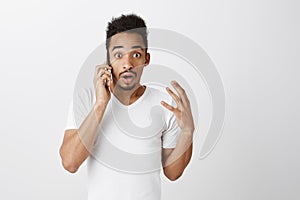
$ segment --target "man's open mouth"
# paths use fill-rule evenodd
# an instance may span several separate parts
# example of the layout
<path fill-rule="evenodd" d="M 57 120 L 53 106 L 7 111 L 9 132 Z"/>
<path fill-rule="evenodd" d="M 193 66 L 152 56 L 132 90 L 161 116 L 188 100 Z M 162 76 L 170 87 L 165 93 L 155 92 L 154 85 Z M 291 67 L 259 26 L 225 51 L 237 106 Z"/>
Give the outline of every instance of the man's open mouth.
<path fill-rule="evenodd" d="M 122 81 L 127 84 L 129 84 L 133 82 L 135 76 L 131 74 L 125 74 L 121 76 Z"/>

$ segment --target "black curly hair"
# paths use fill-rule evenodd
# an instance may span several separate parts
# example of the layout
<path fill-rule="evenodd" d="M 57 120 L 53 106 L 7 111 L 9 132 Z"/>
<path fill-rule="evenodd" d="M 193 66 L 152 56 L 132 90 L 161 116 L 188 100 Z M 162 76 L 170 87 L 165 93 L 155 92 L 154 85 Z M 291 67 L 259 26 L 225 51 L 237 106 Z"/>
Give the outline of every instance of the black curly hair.
<path fill-rule="evenodd" d="M 111 37 L 119 33 L 124 32 L 135 33 L 139 34 L 142 38 L 144 42 L 146 53 L 147 51 L 148 46 L 148 42 L 147 35 L 148 37 L 147 27 L 144 20 L 139 16 L 135 14 L 129 14 L 127 15 L 120 15 L 122 16 L 116 18 L 112 18 L 111 22 L 109 22 L 106 31 L 106 40 L 107 60 L 108 64 L 110 64 L 110 59 L 109 52 L 108 50 L 110 45 Z"/>

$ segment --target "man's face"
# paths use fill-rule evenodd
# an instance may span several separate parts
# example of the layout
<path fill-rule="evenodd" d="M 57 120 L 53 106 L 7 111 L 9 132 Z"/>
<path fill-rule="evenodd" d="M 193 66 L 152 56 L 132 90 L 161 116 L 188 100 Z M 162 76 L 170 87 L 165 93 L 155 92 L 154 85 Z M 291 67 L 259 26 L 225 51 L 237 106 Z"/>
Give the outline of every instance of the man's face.
<path fill-rule="evenodd" d="M 150 60 L 150 54 L 146 53 L 145 46 L 142 38 L 139 34 L 135 33 L 129 33 L 123 32 L 125 33 L 119 33 L 115 35 L 111 38 L 109 49 L 108 49 L 110 57 L 110 62 L 113 69 L 113 76 L 114 82 L 118 88 L 126 91 L 131 90 L 135 90 L 139 85 L 144 66 L 148 65 Z"/>

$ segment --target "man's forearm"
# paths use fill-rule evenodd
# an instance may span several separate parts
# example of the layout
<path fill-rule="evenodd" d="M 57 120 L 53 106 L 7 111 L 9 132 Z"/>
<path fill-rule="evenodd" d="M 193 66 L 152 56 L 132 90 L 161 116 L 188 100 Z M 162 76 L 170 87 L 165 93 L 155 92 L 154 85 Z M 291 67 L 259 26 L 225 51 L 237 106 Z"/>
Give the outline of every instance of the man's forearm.
<path fill-rule="evenodd" d="M 94 105 L 93 108 L 89 114 L 79 128 L 78 133 L 80 139 L 82 144 L 83 144 L 88 151 L 90 151 L 92 148 L 97 135 L 97 130 L 104 114 L 106 107 L 106 105 Z"/>
<path fill-rule="evenodd" d="M 62 160 L 65 169 L 73 173 L 77 171 L 80 166 L 89 155 L 92 148 L 94 144 L 97 134 L 98 127 L 102 120 L 102 118 L 106 108 L 106 105 L 102 104 L 101 106 L 96 104 L 88 115 L 82 123 L 79 129 L 75 129 L 66 131 L 64 138 L 63 143 L 60 150 L 60 153 Z"/>
<path fill-rule="evenodd" d="M 193 131 L 189 131 L 185 132 L 181 132 L 177 144 L 175 148 L 172 152 L 167 158 L 164 163 L 164 172 L 166 176 L 172 180 L 176 180 L 179 176 L 180 177 L 190 160 L 192 155 Z"/>

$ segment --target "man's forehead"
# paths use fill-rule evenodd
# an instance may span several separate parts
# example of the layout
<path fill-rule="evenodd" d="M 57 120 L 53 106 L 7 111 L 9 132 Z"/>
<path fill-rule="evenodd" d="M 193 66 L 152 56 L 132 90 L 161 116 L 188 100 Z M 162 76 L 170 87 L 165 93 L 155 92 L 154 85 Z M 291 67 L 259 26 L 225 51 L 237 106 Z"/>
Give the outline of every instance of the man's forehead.
<path fill-rule="evenodd" d="M 111 37 L 110 47 L 111 51 L 112 49 L 121 48 L 131 49 L 134 48 L 145 48 L 144 42 L 142 36 L 136 33 L 119 33 Z"/>

